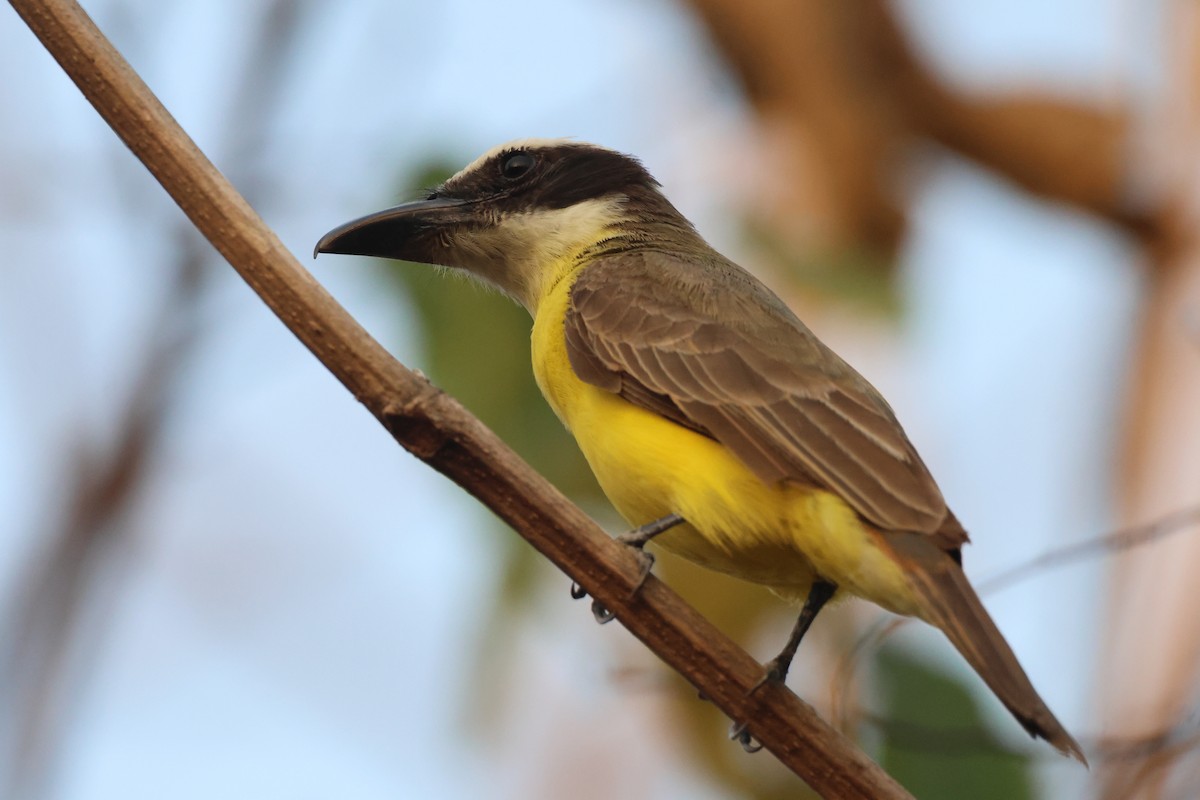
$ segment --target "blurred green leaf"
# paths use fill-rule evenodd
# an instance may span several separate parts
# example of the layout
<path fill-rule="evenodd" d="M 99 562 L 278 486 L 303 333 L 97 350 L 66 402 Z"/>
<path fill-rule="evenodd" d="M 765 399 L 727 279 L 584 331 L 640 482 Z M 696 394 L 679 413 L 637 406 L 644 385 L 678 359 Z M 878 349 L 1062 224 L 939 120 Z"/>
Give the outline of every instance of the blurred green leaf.
<path fill-rule="evenodd" d="M 1029 773 L 1029 757 L 1006 749 L 988 731 L 970 691 L 954 677 L 916 659 L 897 648 L 887 648 L 879 654 L 876 676 L 885 701 L 881 765 L 916 797 L 925 800 L 993 800 L 1026 800 L 1033 797 Z"/>
<path fill-rule="evenodd" d="M 895 279 L 894 261 L 876 251 L 864 248 L 800 250 L 756 218 L 746 218 L 741 227 L 748 246 L 773 265 L 795 285 L 844 302 L 873 314 L 891 318 L 899 317 L 904 310 Z"/>

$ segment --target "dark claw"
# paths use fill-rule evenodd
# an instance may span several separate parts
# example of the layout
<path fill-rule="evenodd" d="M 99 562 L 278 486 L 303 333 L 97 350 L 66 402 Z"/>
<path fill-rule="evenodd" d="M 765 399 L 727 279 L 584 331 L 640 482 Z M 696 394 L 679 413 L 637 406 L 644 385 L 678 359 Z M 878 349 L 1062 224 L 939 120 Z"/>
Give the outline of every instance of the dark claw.
<path fill-rule="evenodd" d="M 754 739 L 748 729 L 748 723 L 735 723 L 731 728 L 729 734 L 730 739 L 739 743 L 745 752 L 753 754 L 763 749 L 763 745 Z M 779 659 L 775 659 L 768 663 L 763 675 L 747 692 L 747 696 L 751 696 L 766 684 L 771 683 L 782 684 L 786 676 L 785 672 L 780 669 Z"/>
<path fill-rule="evenodd" d="M 593 601 L 592 606 L 592 611 L 594 618 L 598 624 L 606 624 L 615 618 L 615 614 L 611 611 L 603 606 L 599 601 Z"/>
<path fill-rule="evenodd" d="M 606 624 L 615 618 L 615 614 L 602 605 L 598 600 L 593 600 L 592 607 L 593 616 L 598 624 Z M 586 597 L 588 594 L 578 582 L 572 582 L 570 593 L 572 598 L 577 600 Z"/>
<path fill-rule="evenodd" d="M 763 745 L 755 740 L 753 738 L 746 723 L 736 723 L 730 728 L 729 738 L 734 741 L 737 741 L 747 753 L 756 753 L 763 749 Z"/>

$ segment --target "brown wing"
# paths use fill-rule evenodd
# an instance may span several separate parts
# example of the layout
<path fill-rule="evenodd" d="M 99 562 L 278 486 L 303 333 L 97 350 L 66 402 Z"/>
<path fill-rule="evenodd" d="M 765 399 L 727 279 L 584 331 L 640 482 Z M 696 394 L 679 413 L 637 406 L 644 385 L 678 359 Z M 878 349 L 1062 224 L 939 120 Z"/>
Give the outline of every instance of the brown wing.
<path fill-rule="evenodd" d="M 869 383 L 817 339 L 776 296 L 744 270 L 712 253 L 689 260 L 659 252 L 633 252 L 603 257 L 583 270 L 574 284 L 565 323 L 568 358 L 580 378 L 723 443 L 766 482 L 788 480 L 814 483 L 840 494 L 863 518 L 884 529 L 935 534 L 951 549 L 967 538 L 949 513 L 941 493 L 885 401 Z"/>

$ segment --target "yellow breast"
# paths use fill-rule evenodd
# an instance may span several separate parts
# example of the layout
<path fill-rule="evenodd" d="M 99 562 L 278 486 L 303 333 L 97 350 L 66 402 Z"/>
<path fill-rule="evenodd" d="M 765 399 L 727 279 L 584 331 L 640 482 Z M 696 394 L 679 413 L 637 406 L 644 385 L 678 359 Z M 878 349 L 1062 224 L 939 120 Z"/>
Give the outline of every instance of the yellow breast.
<path fill-rule="evenodd" d="M 568 275 L 554 285 L 537 306 L 532 336 L 533 371 L 542 393 L 577 441 L 606 495 L 625 519 L 635 526 L 678 512 L 689 523 L 667 531 L 654 541 L 663 547 L 707 567 L 771 587 L 786 596 L 804 599 L 816 573 L 852 592 L 902 613 L 912 613 L 903 597 L 909 595 L 904 577 L 842 499 L 828 492 L 786 483 L 767 485 L 721 444 L 578 379 L 569 362 L 563 327 L 574 275 Z"/>

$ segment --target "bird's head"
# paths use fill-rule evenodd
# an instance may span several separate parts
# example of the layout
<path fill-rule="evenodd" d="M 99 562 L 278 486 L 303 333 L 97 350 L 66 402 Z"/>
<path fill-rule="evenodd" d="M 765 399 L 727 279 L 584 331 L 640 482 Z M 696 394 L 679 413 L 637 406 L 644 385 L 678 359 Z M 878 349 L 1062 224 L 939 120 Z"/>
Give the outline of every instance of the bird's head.
<path fill-rule="evenodd" d="M 659 185 L 637 159 L 599 146 L 565 140 L 529 139 L 494 147 L 422 199 L 365 216 L 328 232 L 316 246 L 316 253 L 366 255 L 440 265 L 465 270 L 504 291 L 533 311 L 544 290 L 582 254 L 603 245 L 634 246 L 649 239 L 646 226 L 657 224 L 690 231 L 690 226 L 659 191 Z"/>

